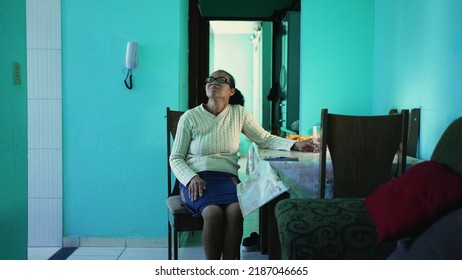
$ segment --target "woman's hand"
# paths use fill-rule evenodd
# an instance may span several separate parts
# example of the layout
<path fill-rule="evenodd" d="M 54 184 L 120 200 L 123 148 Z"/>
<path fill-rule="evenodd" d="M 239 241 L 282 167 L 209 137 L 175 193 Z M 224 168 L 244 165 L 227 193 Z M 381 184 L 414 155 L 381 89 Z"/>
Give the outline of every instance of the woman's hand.
<path fill-rule="evenodd" d="M 188 184 L 189 196 L 192 201 L 194 201 L 203 195 L 203 193 L 206 188 L 206 183 L 205 181 L 201 179 L 199 175 L 194 176 Z"/>
<path fill-rule="evenodd" d="M 314 152 L 318 149 L 318 145 L 312 142 L 314 141 L 311 140 L 306 140 L 302 141 L 299 141 L 295 142 L 291 149 L 291 150 L 303 152 Z"/>

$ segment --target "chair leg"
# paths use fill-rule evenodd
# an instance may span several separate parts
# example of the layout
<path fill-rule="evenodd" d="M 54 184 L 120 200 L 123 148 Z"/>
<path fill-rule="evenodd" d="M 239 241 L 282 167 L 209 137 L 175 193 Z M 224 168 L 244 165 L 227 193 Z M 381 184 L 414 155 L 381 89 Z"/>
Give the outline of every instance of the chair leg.
<path fill-rule="evenodd" d="M 174 246 L 173 250 L 174 260 L 178 260 L 178 251 L 179 245 L 178 236 L 178 232 L 175 228 L 173 229 L 174 235 L 173 233 L 174 242 Z"/>
<path fill-rule="evenodd" d="M 168 260 L 171 260 L 172 258 L 172 228 L 169 220 L 168 223 Z"/>

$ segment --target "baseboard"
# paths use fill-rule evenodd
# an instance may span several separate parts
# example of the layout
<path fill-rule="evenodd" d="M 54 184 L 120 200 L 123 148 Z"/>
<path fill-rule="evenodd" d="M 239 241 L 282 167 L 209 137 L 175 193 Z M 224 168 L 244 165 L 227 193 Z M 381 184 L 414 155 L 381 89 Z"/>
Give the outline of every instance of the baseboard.
<path fill-rule="evenodd" d="M 167 238 L 115 238 L 93 237 L 63 237 L 63 247 L 116 247 L 139 248 L 166 248 L 168 244 Z"/>

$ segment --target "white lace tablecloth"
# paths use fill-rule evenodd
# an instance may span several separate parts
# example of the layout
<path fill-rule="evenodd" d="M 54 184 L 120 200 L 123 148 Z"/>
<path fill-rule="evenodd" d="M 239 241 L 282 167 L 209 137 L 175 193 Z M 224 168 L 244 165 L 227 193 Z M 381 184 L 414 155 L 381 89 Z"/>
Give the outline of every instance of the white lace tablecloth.
<path fill-rule="evenodd" d="M 291 151 L 285 151 L 262 149 L 258 148 L 256 144 L 252 144 L 249 150 L 246 171 L 249 178 L 237 186 L 237 192 L 243 215 L 245 216 L 279 195 L 285 192 L 289 192 L 291 197 L 298 198 L 319 197 L 319 153 L 306 153 Z M 326 177 L 326 197 L 332 197 L 333 172 L 329 155 L 326 160 L 327 164 Z"/>

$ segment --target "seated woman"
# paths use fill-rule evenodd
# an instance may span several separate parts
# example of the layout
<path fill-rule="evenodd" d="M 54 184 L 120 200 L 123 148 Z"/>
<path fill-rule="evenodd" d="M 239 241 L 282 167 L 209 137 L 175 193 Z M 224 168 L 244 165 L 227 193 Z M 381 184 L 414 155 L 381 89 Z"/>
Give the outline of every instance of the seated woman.
<path fill-rule="evenodd" d="M 263 148 L 272 149 L 293 150 L 309 152 L 314 151 L 314 144 L 309 141 L 294 141 L 272 135 L 261 127 L 247 110 L 243 106 L 243 97 L 235 87 L 235 81 L 232 75 L 223 70 L 217 70 L 206 79 L 205 89 L 208 98 L 208 102 L 186 111 L 180 119 L 178 124 L 177 133 L 170 157 L 170 164 L 175 175 L 180 182 L 180 190 L 183 203 L 194 215 L 202 215 L 204 222 L 202 238 L 206 259 L 238 259 L 240 255 L 240 244 L 243 232 L 243 219 L 237 196 L 236 186 L 239 182 L 238 175 L 238 154 L 240 142 L 240 132 L 244 133 L 248 138 Z"/>

